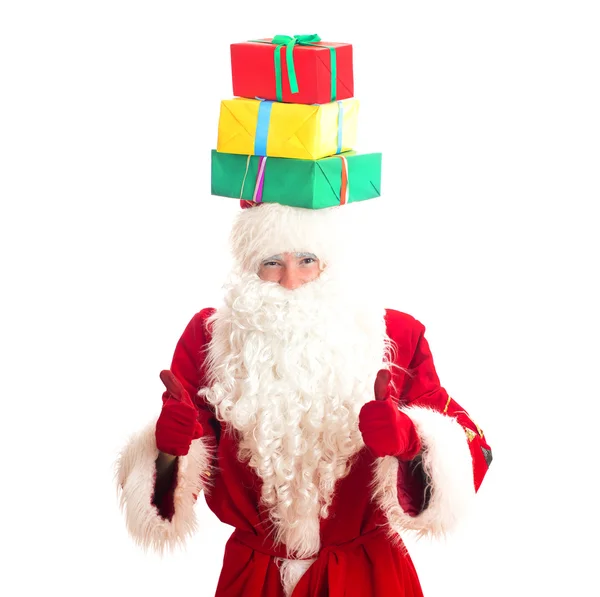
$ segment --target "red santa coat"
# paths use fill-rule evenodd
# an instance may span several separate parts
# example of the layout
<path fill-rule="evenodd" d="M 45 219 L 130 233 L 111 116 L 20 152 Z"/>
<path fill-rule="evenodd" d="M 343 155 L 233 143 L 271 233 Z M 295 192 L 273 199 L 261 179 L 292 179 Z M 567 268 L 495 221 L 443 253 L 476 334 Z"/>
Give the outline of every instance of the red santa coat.
<path fill-rule="evenodd" d="M 387 334 L 396 346 L 392 383 L 395 389 L 392 397 L 414 422 L 425 450 L 419 463 L 404 463 L 393 457 L 376 458 L 364 447 L 357 455 L 347 476 L 338 481 L 329 516 L 320 523 L 321 551 L 297 583 L 291 597 L 422 597 L 418 576 L 399 534 L 407 530 L 442 536 L 453 527 L 468 508 L 491 462 L 491 451 L 481 430 L 440 384 L 422 324 L 409 315 L 389 309 L 386 313 Z M 195 395 L 206 383 L 205 361 L 210 334 L 206 321 L 214 310 L 205 308 L 193 317 L 176 346 L 171 369 L 195 400 L 206 436 L 193 442 L 188 455 L 178 459 L 174 486 L 160 504 L 154 500 L 155 459 L 158 453 L 154 440 L 154 421 L 142 432 L 133 436 L 122 452 L 118 465 L 118 481 L 129 530 L 138 543 L 161 550 L 176 545 L 196 530 L 193 504 L 202 489 L 209 507 L 221 521 L 235 528 L 226 546 L 222 570 L 215 597 L 284 597 L 278 561 L 289 557 L 283 545 L 274 545 L 269 532 L 268 516 L 260 506 L 261 481 L 251 468 L 237 459 L 238 444 L 232 433 L 225 433 L 210 407 Z"/>

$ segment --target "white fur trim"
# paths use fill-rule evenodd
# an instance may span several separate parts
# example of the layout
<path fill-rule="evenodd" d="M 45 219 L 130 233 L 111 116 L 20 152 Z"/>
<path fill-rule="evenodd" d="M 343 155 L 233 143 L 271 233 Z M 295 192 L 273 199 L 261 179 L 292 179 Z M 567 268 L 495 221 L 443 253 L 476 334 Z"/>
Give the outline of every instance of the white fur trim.
<path fill-rule="evenodd" d="M 399 534 L 406 530 L 416 531 L 419 536 L 427 535 L 442 536 L 453 530 L 470 509 L 475 493 L 472 458 L 463 427 L 453 418 L 432 409 L 419 407 L 408 407 L 400 409 L 411 418 L 415 425 L 423 445 L 423 467 L 429 481 L 431 493 L 428 506 L 424 511 L 414 517 L 405 513 L 399 504 L 397 490 L 398 460 L 394 457 L 389 456 L 376 460 L 374 498 L 385 514 L 392 530 Z"/>
<path fill-rule="evenodd" d="M 290 597 L 300 579 L 308 569 L 316 560 L 314 559 L 303 560 L 283 559 L 279 559 L 278 564 L 280 567 L 280 575 L 285 597 Z"/>
<path fill-rule="evenodd" d="M 184 543 L 188 536 L 195 532 L 197 524 L 194 509 L 196 498 L 202 489 L 206 489 L 210 463 L 210 448 L 206 439 L 201 438 L 192 442 L 188 455 L 178 458 L 177 484 L 174 494 L 174 514 L 171 521 L 162 518 L 155 507 L 151 502 L 154 491 L 155 475 L 155 463 L 158 453 L 155 441 L 155 421 L 140 432 L 132 436 L 120 454 L 116 464 L 117 490 L 120 496 L 120 505 L 125 514 L 128 531 L 136 542 L 144 548 L 151 548 L 162 554 L 165 548 L 172 549 Z"/>

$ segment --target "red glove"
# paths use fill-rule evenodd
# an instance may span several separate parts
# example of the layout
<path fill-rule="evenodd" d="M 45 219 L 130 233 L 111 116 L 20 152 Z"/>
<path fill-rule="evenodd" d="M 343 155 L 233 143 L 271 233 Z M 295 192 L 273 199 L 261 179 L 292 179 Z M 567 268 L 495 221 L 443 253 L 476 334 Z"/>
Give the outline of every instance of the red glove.
<path fill-rule="evenodd" d="M 365 444 L 376 457 L 395 456 L 403 460 L 412 460 L 419 452 L 421 448 L 421 443 L 413 422 L 408 416 L 399 410 L 389 395 L 389 384 L 392 376 L 388 370 L 379 370 L 374 386 L 375 400 L 366 403 L 361 409 L 359 416 L 359 427 Z"/>
<path fill-rule="evenodd" d="M 160 377 L 167 390 L 163 396 L 163 405 L 161 413 L 157 421 L 155 433 L 157 446 L 160 451 L 175 456 L 183 456 L 188 453 L 192 440 L 202 437 L 203 433 L 202 427 L 198 420 L 198 412 L 191 399 L 189 394 L 178 379 L 169 370 L 165 370 L 160 373 Z"/>

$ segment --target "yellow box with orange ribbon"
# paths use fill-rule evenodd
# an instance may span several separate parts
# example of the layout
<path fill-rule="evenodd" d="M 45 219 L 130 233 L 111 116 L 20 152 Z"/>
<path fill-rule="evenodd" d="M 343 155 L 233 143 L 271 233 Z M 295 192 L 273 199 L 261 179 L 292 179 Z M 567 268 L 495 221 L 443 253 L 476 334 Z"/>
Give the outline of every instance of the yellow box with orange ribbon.
<path fill-rule="evenodd" d="M 331 156 L 355 149 L 357 134 L 359 103 L 357 99 L 353 98 L 317 105 L 284 103 L 255 99 L 236 98 L 222 101 L 218 126 L 217 151 L 223 153 L 314 160 Z"/>

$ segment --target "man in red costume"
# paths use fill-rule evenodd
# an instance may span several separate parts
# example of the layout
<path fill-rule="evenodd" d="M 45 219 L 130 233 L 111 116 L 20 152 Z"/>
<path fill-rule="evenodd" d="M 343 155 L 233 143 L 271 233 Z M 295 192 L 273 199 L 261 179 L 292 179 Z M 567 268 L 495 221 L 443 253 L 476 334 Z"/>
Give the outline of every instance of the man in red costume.
<path fill-rule="evenodd" d="M 438 536 L 451 530 L 470 506 L 491 461 L 491 451 L 481 430 L 440 384 L 422 324 L 409 315 L 385 308 L 363 273 L 357 274 L 343 213 L 353 204 L 318 211 L 275 204 L 263 204 L 241 210 L 232 228 L 231 243 L 236 265 L 220 309 L 202 309 L 192 318 L 176 346 L 170 370 L 160 373 L 166 389 L 159 418 L 129 440 L 118 461 L 118 482 L 129 531 L 139 543 L 161 550 L 183 541 L 195 530 L 194 504 L 201 491 L 216 517 L 235 528 L 226 546 L 216 597 L 422 597 L 418 577 L 400 536 L 407 531 Z"/>

